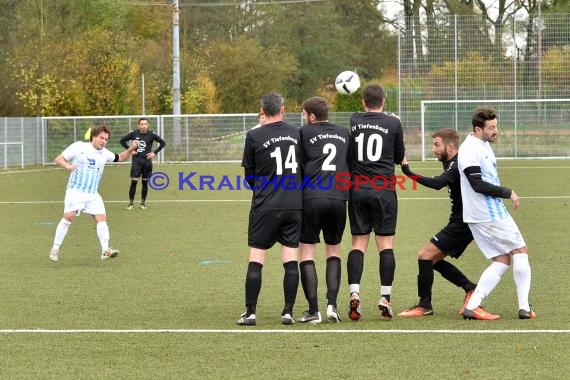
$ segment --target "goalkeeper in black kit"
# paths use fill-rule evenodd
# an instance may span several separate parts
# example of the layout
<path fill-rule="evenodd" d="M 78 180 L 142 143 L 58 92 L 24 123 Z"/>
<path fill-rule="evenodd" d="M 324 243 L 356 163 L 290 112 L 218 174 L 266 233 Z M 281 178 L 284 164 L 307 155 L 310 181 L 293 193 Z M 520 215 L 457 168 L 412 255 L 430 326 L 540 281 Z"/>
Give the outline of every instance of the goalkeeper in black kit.
<path fill-rule="evenodd" d="M 131 211 L 134 207 L 134 200 L 139 177 L 142 177 L 142 181 L 141 202 L 140 206 L 143 210 L 147 208 L 146 204 L 146 200 L 148 192 L 148 179 L 152 173 L 153 165 L 152 160 L 166 145 L 165 141 L 158 135 L 154 132 L 149 130 L 149 123 L 147 118 L 141 118 L 139 121 L 139 129 L 133 131 L 121 138 L 120 143 L 125 147 L 129 146 L 128 141 L 138 140 L 138 147 L 136 152 L 132 158 L 132 163 L 130 175 L 131 177 L 131 183 L 129 191 L 129 204 L 126 209 Z M 153 142 L 158 142 L 158 147 L 153 151 Z"/>
<path fill-rule="evenodd" d="M 406 158 L 402 163 L 401 168 L 405 175 L 413 178 L 419 183 L 427 187 L 437 190 L 447 186 L 452 206 L 448 224 L 443 229 L 433 236 L 429 242 L 421 248 L 417 255 L 419 272 L 417 278 L 419 303 L 397 315 L 404 317 L 419 317 L 433 315 L 432 298 L 432 289 L 434 278 L 434 269 L 450 282 L 463 289 L 466 293 L 464 307 L 476 286 L 454 265 L 444 260 L 447 255 L 455 258 L 459 258 L 473 239 L 471 232 L 467 224 L 463 222 L 462 213 L 462 203 L 460 183 L 460 176 L 457 164 L 457 156 L 459 145 L 459 136 L 455 130 L 447 128 L 438 131 L 432 135 L 433 142 L 432 151 L 443 165 L 444 172 L 435 177 L 425 177 L 412 172 Z"/>

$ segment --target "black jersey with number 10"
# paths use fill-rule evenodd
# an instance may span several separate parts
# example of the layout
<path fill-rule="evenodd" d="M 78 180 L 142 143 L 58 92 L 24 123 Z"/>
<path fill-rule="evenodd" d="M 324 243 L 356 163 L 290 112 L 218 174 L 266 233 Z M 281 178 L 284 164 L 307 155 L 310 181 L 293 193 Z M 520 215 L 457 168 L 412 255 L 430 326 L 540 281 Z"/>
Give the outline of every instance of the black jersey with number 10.
<path fill-rule="evenodd" d="M 367 177 L 371 179 L 376 176 L 384 176 L 389 180 L 394 174 L 394 170 L 395 164 L 400 164 L 405 154 L 405 148 L 403 138 L 403 130 L 400 121 L 397 117 L 381 112 L 360 112 L 355 114 L 351 117 L 350 126 L 351 150 L 350 154 L 351 170 L 353 177 L 358 175 Z M 372 184 L 365 184 L 360 187 L 372 188 Z"/>
<path fill-rule="evenodd" d="M 328 122 L 319 122 L 314 124 L 304 126 L 300 129 L 301 143 L 301 152 L 303 168 L 303 199 L 311 199 L 316 198 L 348 200 L 349 191 L 339 189 L 339 176 L 349 179 L 347 157 L 349 146 L 349 136 L 348 129 Z M 346 186 L 346 183 L 341 185 Z"/>
<path fill-rule="evenodd" d="M 251 130 L 247 133 L 242 163 L 243 167 L 252 171 L 255 181 L 253 188 L 252 209 L 271 210 L 302 209 L 300 154 L 299 129 L 285 122 L 281 121 L 267 124 L 259 128 Z"/>

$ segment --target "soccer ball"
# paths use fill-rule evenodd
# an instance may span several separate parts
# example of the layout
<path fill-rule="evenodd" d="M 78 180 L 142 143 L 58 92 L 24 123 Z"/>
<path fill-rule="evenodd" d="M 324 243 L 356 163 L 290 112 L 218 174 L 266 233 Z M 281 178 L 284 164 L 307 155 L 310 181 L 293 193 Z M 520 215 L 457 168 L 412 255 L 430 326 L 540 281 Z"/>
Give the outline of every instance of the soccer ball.
<path fill-rule="evenodd" d="M 360 86 L 360 80 L 359 75 L 352 71 L 344 71 L 338 75 L 335 82 L 335 86 L 338 92 L 342 94 L 352 94 L 358 90 Z"/>

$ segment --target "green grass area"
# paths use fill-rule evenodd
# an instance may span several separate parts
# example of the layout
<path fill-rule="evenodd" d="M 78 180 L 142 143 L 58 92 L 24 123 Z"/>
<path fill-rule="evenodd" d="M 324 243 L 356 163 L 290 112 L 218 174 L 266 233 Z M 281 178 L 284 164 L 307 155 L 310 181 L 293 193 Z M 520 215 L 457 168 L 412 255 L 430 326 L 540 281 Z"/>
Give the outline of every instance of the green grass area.
<path fill-rule="evenodd" d="M 362 284 L 362 320 L 355 323 L 346 318 L 348 291 L 344 270 L 338 305 L 345 319 L 339 324 L 281 326 L 279 316 L 282 306 L 282 268 L 277 247 L 270 250 L 263 274 L 263 284 L 258 307 L 258 326 L 250 329 L 236 327 L 236 321 L 244 307 L 244 284 L 247 261 L 247 228 L 250 194 L 247 190 L 178 190 L 178 178 L 196 172 L 191 182 L 199 188 L 198 176 L 214 176 L 216 186 L 225 174 L 234 184 L 242 171 L 238 164 L 184 165 L 155 165 L 155 170 L 169 175 L 170 187 L 161 191 L 150 191 L 147 210 L 126 211 L 130 165 L 108 166 L 99 190 L 106 202 L 112 246 L 122 251 L 118 258 L 101 262 L 94 221 L 84 214 L 73 223 L 62 248 L 60 263 L 52 264 L 47 258 L 57 223 L 61 218 L 67 171 L 53 167 L 0 172 L 1 282 L 0 330 L 17 329 L 191 329 L 200 331 L 184 333 L 122 333 L 88 332 L 70 334 L 0 333 L 0 378 L 149 378 L 380 378 L 409 378 L 415 375 L 430 378 L 563 378 L 569 370 L 569 333 L 513 332 L 517 330 L 569 330 L 570 323 L 566 310 L 569 303 L 570 269 L 568 227 L 570 223 L 569 161 L 499 161 L 500 179 L 522 197 L 520 210 L 511 211 L 528 243 L 533 274 L 531 300 L 539 317 L 535 320 L 518 320 L 516 294 L 510 270 L 485 303 L 489 310 L 504 316 L 499 322 L 464 321 L 458 313 L 464 292 L 436 276 L 433 302 L 436 315 L 420 319 L 380 320 L 376 308 L 379 288 L 378 254 L 370 248 L 367 254 Z M 392 300 L 397 312 L 416 302 L 416 254 L 420 247 L 446 223 L 450 207 L 446 190 L 413 189 L 398 192 L 400 207 L 395 251 L 397 267 Z M 488 263 L 474 244 L 455 263 L 475 282 Z M 438 162 L 412 162 L 412 169 L 424 175 L 436 175 L 442 170 Z M 324 253 L 317 262 L 321 308 L 325 308 Z M 307 308 L 300 286 L 295 311 L 296 318 Z M 350 250 L 350 235 L 347 227 L 342 245 L 344 254 Z M 466 330 L 483 330 L 486 334 L 466 334 Z M 210 331 L 206 330 L 255 331 L 251 333 Z"/>

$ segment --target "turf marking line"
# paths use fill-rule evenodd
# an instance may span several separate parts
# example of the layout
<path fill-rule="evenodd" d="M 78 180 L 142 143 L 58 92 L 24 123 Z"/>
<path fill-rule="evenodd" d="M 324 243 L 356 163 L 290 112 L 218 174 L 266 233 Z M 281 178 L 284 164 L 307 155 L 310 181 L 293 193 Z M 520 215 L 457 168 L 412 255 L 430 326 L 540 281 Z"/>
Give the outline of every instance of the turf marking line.
<path fill-rule="evenodd" d="M 252 199 L 181 199 L 176 200 L 153 200 L 149 202 L 150 204 L 155 203 L 212 203 L 218 202 L 222 203 L 235 202 L 246 202 L 250 203 Z M 62 199 L 57 201 L 0 201 L 0 204 L 28 204 L 32 205 L 37 204 L 63 204 Z M 522 196 L 518 199 L 570 199 L 570 195 L 564 195 L 562 196 Z M 420 197 L 414 198 L 402 197 L 398 197 L 398 200 L 449 200 L 449 197 Z M 117 201 L 109 201 L 105 200 L 104 203 L 127 203 L 123 200 Z"/>
<path fill-rule="evenodd" d="M 115 334 L 160 334 L 164 333 L 173 334 L 191 334 L 214 333 L 253 334 L 334 334 L 355 333 L 378 334 L 569 334 L 570 330 L 538 330 L 540 329 L 530 330 L 515 329 L 513 330 L 414 330 L 394 329 L 390 330 L 358 329 L 318 330 L 260 329 L 69 329 L 65 330 L 61 329 L 1 329 L 0 334 L 79 334 L 92 333 Z"/>
<path fill-rule="evenodd" d="M 23 174 L 48 171 L 63 170 L 50 162 L 46 167 L 35 169 L 27 169 L 5 170 L 0 170 L 0 175 L 5 175 L 16 174 L 25 173 Z M 558 165 L 554 166 L 501 166 L 500 169 L 521 169 L 525 170 L 534 169 L 542 170 L 545 169 L 570 169 L 570 166 L 563 166 Z M 202 163 L 215 165 L 217 164 L 236 163 L 240 163 L 240 161 L 208 162 L 200 162 Z M 417 168 L 420 170 L 441 171 L 441 167 L 429 167 Z M 182 164 L 166 163 L 162 164 L 158 164 L 161 166 L 178 167 Z M 123 166 L 130 165 L 130 162 L 126 163 L 122 163 L 118 165 L 110 165 L 109 168 L 113 168 Z M 427 161 L 437 161 L 433 159 Z M 561 158 L 560 159 L 564 160 L 567 158 Z M 499 159 L 499 161 L 505 161 L 500 159 Z M 201 163 L 199 162 L 193 162 L 196 163 Z"/>

